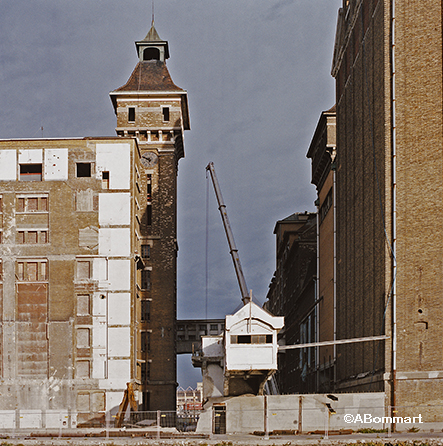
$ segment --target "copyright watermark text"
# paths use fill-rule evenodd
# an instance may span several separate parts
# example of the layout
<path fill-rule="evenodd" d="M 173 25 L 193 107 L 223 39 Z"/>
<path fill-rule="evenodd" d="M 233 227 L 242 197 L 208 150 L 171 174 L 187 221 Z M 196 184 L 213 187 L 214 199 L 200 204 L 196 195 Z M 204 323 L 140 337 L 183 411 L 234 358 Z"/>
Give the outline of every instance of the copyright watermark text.
<path fill-rule="evenodd" d="M 344 421 L 349 424 L 356 423 L 375 424 L 384 423 L 389 424 L 394 423 L 403 424 L 408 424 L 423 423 L 422 417 L 421 413 L 418 417 L 374 417 L 370 414 L 359 414 L 355 415 L 349 414 L 344 414 Z"/>

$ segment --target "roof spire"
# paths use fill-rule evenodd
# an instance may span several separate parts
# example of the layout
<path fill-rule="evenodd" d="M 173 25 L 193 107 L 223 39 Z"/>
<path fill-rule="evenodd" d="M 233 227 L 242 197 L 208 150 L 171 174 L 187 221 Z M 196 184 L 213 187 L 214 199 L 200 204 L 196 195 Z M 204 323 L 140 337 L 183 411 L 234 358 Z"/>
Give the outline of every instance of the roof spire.
<path fill-rule="evenodd" d="M 154 0 L 152 0 L 152 15 L 151 26 L 154 26 Z"/>

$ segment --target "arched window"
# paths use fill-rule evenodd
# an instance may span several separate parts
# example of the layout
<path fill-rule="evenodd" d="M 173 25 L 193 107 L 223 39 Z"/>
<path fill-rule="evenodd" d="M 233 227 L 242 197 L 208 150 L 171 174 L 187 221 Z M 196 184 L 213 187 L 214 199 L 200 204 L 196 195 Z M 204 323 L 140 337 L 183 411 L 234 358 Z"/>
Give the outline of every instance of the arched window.
<path fill-rule="evenodd" d="M 160 58 L 160 52 L 158 48 L 148 48 L 144 50 L 143 55 L 143 59 L 144 61 L 155 60 L 159 60 Z"/>

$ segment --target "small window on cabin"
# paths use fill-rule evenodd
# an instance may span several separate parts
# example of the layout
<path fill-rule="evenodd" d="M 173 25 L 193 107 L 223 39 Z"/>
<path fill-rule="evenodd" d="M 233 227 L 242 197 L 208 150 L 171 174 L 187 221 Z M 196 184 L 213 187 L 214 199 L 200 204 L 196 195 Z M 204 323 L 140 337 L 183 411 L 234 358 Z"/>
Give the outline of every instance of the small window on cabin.
<path fill-rule="evenodd" d="M 145 61 L 156 60 L 160 60 L 160 52 L 158 48 L 146 48 L 143 52 L 143 60 Z"/>
<path fill-rule="evenodd" d="M 42 181 L 42 164 L 20 164 L 20 181 Z"/>
<path fill-rule="evenodd" d="M 135 122 L 135 108 L 133 107 L 129 107 L 128 110 L 128 122 Z"/>
<path fill-rule="evenodd" d="M 162 107 L 163 121 L 170 121 L 170 118 L 169 107 Z"/>
<path fill-rule="evenodd" d="M 76 177 L 91 177 L 91 163 L 77 163 L 76 166 Z"/>

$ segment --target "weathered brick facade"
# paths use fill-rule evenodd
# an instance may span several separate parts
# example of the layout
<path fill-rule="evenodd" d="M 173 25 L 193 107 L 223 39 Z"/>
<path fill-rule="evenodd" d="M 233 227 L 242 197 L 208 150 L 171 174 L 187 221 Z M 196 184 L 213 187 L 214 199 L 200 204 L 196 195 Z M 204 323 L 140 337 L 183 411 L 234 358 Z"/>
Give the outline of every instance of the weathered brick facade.
<path fill-rule="evenodd" d="M 340 12 L 335 51 L 333 73 L 337 82 L 337 281 L 337 317 L 338 339 L 386 334 L 392 337 L 386 341 L 337 347 L 337 391 L 375 391 L 385 389 L 389 404 L 408 406 L 424 403 L 432 405 L 441 404 L 443 357 L 441 349 L 443 307 L 442 290 L 442 257 L 441 218 L 443 177 L 442 166 L 442 2 L 424 2 L 417 0 L 365 0 L 361 1 L 345 1 Z M 441 409 L 430 408 L 431 421 L 441 421 Z"/>
<path fill-rule="evenodd" d="M 183 133 L 189 126 L 186 92 L 172 84 L 164 59 L 168 57 L 168 43 L 160 40 L 153 25 L 145 39 L 136 43 L 141 59 L 126 85 L 110 94 L 117 117 L 117 136 L 108 138 L 0 140 L 0 396 L 1 410 L 35 410 L 41 426 L 50 426 L 50 411 L 61 411 L 71 426 L 96 418 L 104 423 L 106 412 L 116 413 L 128 383 L 132 383 L 139 410 L 176 410 L 176 378 L 175 325 L 176 321 L 177 193 L 177 164 L 183 153 Z"/>
<path fill-rule="evenodd" d="M 166 66 L 166 60 L 169 56 L 168 43 L 160 39 L 153 25 L 145 39 L 136 43 L 140 60 L 126 85 L 110 93 L 117 117 L 117 135 L 137 136 L 139 142 L 143 167 L 140 173 L 142 178 L 142 200 L 139 204 L 144 211 L 140 236 L 141 243 L 150 247 L 150 256 L 142 259 L 141 269 L 150 273 L 149 289 L 139 290 L 140 299 L 149 302 L 150 310 L 149 320 L 141 320 L 139 327 L 140 336 L 150 336 L 149 346 L 139 353 L 139 369 L 146 368 L 141 381 L 143 396 L 143 409 L 148 410 L 176 410 L 176 349 L 175 344 L 176 332 L 176 301 L 177 213 L 177 168 L 179 159 L 183 156 L 183 131 L 189 128 L 187 92 L 173 84 Z"/>

